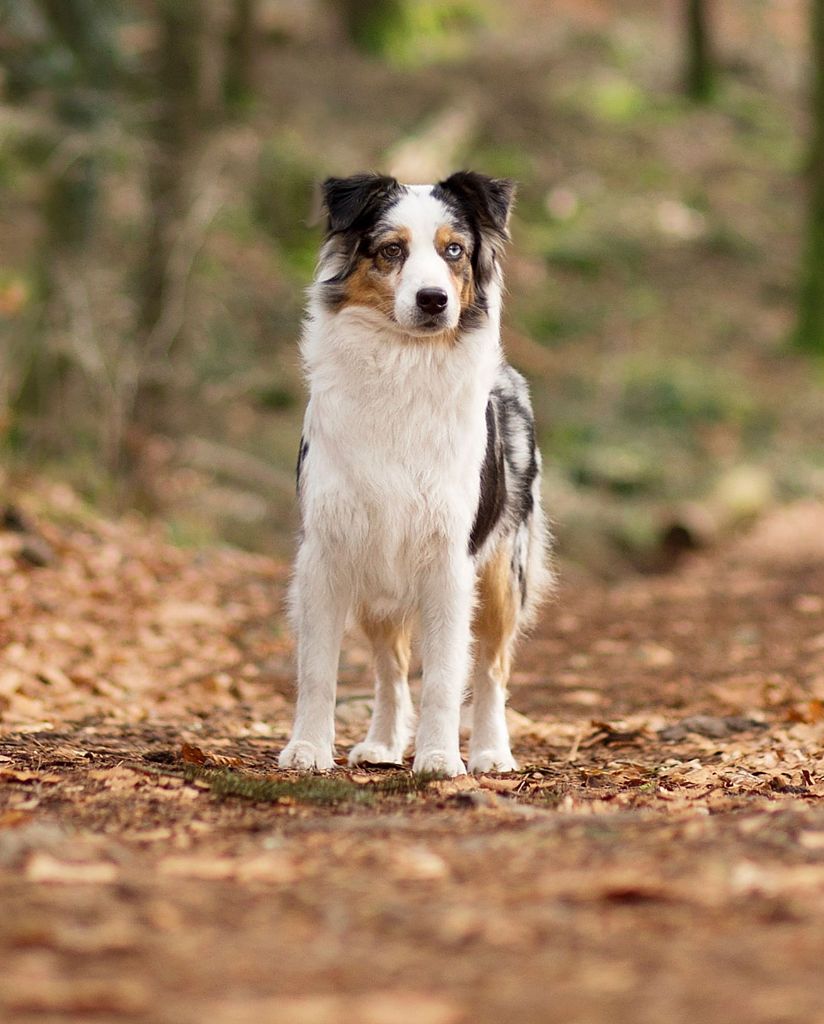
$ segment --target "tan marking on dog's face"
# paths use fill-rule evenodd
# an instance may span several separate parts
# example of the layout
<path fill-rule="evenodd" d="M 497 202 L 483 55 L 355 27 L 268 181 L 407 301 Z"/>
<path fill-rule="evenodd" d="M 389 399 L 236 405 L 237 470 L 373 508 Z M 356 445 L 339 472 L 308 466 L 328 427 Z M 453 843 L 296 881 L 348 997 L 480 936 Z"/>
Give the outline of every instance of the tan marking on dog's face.
<path fill-rule="evenodd" d="M 393 319 L 395 290 L 397 282 L 409 245 L 408 231 L 399 229 L 388 232 L 375 240 L 371 254 L 363 254 L 359 258 L 355 269 L 346 280 L 345 295 L 340 307 L 357 306 L 372 308 L 391 319 Z M 397 255 L 392 247 L 397 247 Z"/>
<path fill-rule="evenodd" d="M 509 677 L 511 661 L 511 642 L 516 630 L 518 609 L 517 598 L 513 584 L 511 566 L 511 553 L 506 545 L 502 545 L 480 571 L 477 582 L 478 601 L 473 622 L 473 632 L 478 642 L 479 656 L 488 662 L 500 685 L 505 688 Z"/>
<path fill-rule="evenodd" d="M 461 232 L 449 225 L 443 225 L 436 231 L 435 242 L 435 248 L 447 264 L 454 280 L 462 311 L 466 310 L 474 302 L 475 296 L 474 282 L 469 252 L 471 241 Z M 461 245 L 463 252 L 457 259 L 447 257 L 447 248 L 454 243 Z"/>
<path fill-rule="evenodd" d="M 340 304 L 340 308 L 351 306 L 372 308 L 389 317 L 393 315 L 394 301 L 394 289 L 388 276 L 376 268 L 373 259 L 364 256 L 359 258 L 355 269 L 346 280 L 344 297 Z"/>

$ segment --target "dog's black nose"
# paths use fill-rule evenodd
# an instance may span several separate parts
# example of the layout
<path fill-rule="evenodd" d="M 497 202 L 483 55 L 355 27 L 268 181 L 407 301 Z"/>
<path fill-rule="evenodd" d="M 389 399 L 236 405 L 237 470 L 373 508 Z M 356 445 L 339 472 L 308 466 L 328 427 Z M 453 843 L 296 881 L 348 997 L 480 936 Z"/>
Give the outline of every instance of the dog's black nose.
<path fill-rule="evenodd" d="M 425 288 L 418 291 L 416 297 L 417 306 L 424 312 L 431 315 L 438 314 L 444 310 L 448 302 L 448 298 L 447 294 L 443 289 L 437 288 Z"/>

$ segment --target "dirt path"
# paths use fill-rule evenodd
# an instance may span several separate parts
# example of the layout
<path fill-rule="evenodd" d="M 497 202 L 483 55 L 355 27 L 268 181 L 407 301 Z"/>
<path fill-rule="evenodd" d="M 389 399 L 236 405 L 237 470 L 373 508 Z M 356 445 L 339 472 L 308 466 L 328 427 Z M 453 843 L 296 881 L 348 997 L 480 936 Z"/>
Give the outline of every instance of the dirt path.
<path fill-rule="evenodd" d="M 347 771 L 309 783 L 273 770 L 289 719 L 290 643 L 273 625 L 285 576 L 272 562 L 228 552 L 192 558 L 131 525 L 83 524 L 38 519 L 36 530 L 0 533 L 0 699 L 3 709 L 0 755 L 0 1017 L 5 1021 L 267 1022 L 460 1024 L 514 1021 L 574 1024 L 822 1024 L 824 1012 L 824 509 L 801 506 L 776 515 L 724 556 L 696 560 L 674 576 L 607 587 L 567 576 L 561 597 L 523 653 L 511 700 L 520 774 L 418 785 L 408 771 Z M 364 650 L 350 644 L 344 658 L 339 716 L 341 754 L 361 735 L 369 710 Z M 49 547 L 34 558 L 24 547 L 35 539 Z"/>

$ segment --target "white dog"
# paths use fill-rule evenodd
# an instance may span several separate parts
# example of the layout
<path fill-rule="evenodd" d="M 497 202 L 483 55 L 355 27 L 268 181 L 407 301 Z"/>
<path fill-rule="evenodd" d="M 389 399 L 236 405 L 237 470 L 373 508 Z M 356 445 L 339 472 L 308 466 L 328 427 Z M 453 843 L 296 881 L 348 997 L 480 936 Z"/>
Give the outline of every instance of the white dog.
<path fill-rule="evenodd" d="M 349 754 L 349 763 L 401 763 L 414 731 L 414 714 L 407 681 L 411 626 L 419 623 L 423 678 L 413 769 L 452 776 L 466 772 L 459 748 L 460 709 L 471 666 L 472 632 L 476 641 L 469 767 L 472 772 L 515 770 L 505 716 L 506 689 L 516 633 L 528 622 L 550 579 L 545 564 L 547 537 L 540 502 L 540 459 L 526 383 L 503 359 L 500 342 L 501 262 L 514 190 L 514 183 L 461 171 L 435 186 L 404 186 L 388 176 L 370 175 L 328 180 L 323 187 L 328 228 L 310 298 L 301 346 L 310 390 L 298 463 L 298 488 L 303 526 L 292 591 L 292 612 L 298 640 L 298 700 L 293 736 L 278 760 L 281 767 L 323 771 L 333 767 L 336 680 L 342 636 L 348 619 L 354 616 L 373 645 L 377 695 L 368 735 Z"/>

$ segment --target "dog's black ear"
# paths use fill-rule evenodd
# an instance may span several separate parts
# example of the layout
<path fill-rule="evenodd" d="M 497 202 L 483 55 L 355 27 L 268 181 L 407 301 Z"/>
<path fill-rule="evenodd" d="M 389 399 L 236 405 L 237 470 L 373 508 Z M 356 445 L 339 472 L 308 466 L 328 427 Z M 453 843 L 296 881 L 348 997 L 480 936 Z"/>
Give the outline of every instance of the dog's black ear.
<path fill-rule="evenodd" d="M 466 211 L 474 218 L 481 230 L 491 231 L 505 239 L 509 238 L 508 226 L 516 189 L 516 183 L 509 179 L 496 179 L 473 171 L 459 171 L 440 183 L 439 188 L 455 197 Z"/>
<path fill-rule="evenodd" d="M 392 177 L 376 174 L 360 174 L 345 178 L 328 178 L 322 185 L 324 206 L 328 214 L 328 230 L 332 233 L 346 231 L 363 224 L 370 217 L 375 215 L 382 203 L 400 189 L 399 183 Z"/>

